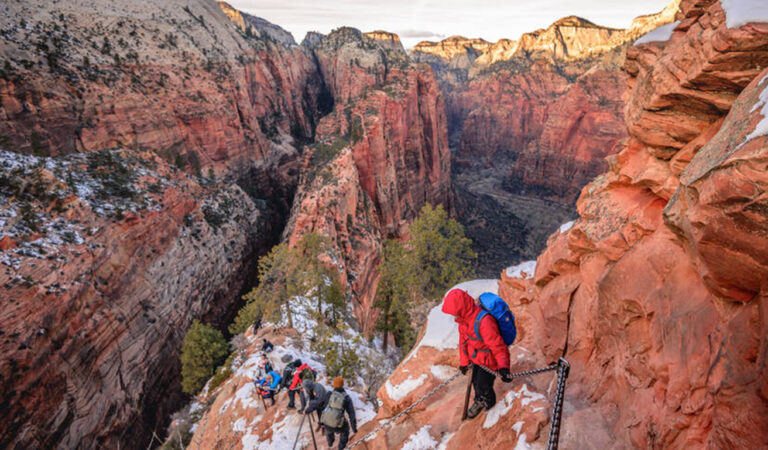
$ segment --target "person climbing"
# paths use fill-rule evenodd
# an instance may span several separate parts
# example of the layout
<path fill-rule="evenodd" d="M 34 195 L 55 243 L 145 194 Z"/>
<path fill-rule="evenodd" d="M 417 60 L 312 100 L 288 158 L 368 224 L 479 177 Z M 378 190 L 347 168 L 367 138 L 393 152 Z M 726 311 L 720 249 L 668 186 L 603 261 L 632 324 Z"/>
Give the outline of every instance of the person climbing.
<path fill-rule="evenodd" d="M 262 353 L 262 354 L 258 363 L 258 367 L 265 373 L 268 373 L 273 371 L 273 366 L 271 362 L 268 358 L 266 354 L 267 353 Z"/>
<path fill-rule="evenodd" d="M 276 404 L 275 398 L 277 391 L 278 386 L 281 380 L 281 376 L 273 371 L 269 371 L 266 376 L 262 379 L 258 381 L 257 386 L 257 391 L 263 398 L 267 399 L 271 399 L 271 404 L 274 405 Z"/>
<path fill-rule="evenodd" d="M 444 313 L 454 316 L 459 328 L 460 369 L 465 375 L 471 364 L 478 364 L 486 367 L 501 374 L 502 381 L 511 382 L 510 370 L 510 355 L 509 350 L 502 337 L 496 319 L 488 313 L 476 303 L 474 298 L 464 291 L 459 289 L 453 289 L 446 295 L 442 308 Z M 472 382 L 475 392 L 474 402 L 467 412 L 467 418 L 475 418 L 483 409 L 488 410 L 496 404 L 496 395 L 493 388 L 495 376 L 478 367 L 473 367 L 472 374 Z"/>
<path fill-rule="evenodd" d="M 293 374 L 296 368 L 302 364 L 300 358 L 288 363 L 283 370 L 279 390 L 288 389 L 291 383 L 293 378 Z M 293 397 L 289 392 L 289 397 L 293 398 Z M 291 359 L 287 359 L 286 361 L 291 361 Z"/>
<path fill-rule="evenodd" d="M 289 402 L 288 409 L 295 408 L 294 398 L 297 391 L 301 402 L 300 412 L 304 410 L 306 406 L 306 398 L 301 388 L 302 382 L 307 379 L 312 379 L 313 381 L 316 377 L 316 373 L 308 364 L 305 363 L 298 365 L 293 374 L 293 379 L 289 388 Z M 302 363 L 299 359 L 298 363 Z"/>
<path fill-rule="evenodd" d="M 345 449 L 350 436 L 350 425 L 353 434 L 357 433 L 357 426 L 355 412 L 352 400 L 344 389 L 344 379 L 340 376 L 333 379 L 333 390 L 329 393 L 325 408 L 321 416 L 320 423 L 325 427 L 326 438 L 329 448 L 333 446 L 336 434 L 339 434 L 339 450 Z M 349 422 L 345 417 L 345 411 L 349 418 Z"/>
<path fill-rule="evenodd" d="M 316 412 L 318 420 L 317 427 L 317 431 L 320 431 L 321 427 L 321 417 L 322 413 L 325 408 L 328 397 L 328 393 L 324 387 L 320 383 L 308 378 L 302 381 L 302 385 L 309 401 L 306 407 L 303 411 L 304 414 L 311 414 L 312 412 Z"/>
<path fill-rule="evenodd" d="M 274 345 L 269 341 L 265 338 L 264 337 L 261 349 L 262 352 L 267 353 L 271 352 L 274 348 Z"/>

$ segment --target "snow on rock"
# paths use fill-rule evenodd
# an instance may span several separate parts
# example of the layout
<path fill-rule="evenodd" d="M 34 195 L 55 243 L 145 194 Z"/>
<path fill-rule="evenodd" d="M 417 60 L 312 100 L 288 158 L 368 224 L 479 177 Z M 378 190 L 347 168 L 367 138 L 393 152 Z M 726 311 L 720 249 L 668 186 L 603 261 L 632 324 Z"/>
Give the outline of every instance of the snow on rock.
<path fill-rule="evenodd" d="M 453 433 L 447 433 L 442 436 L 441 441 L 438 447 L 437 446 L 437 450 L 446 450 L 448 446 L 448 444 L 455 434 L 455 432 L 451 432 Z"/>
<path fill-rule="evenodd" d="M 427 374 L 423 374 L 415 379 L 408 377 L 405 381 L 393 386 L 389 380 L 386 382 L 385 387 L 387 395 L 394 401 L 399 401 L 406 397 L 411 392 L 423 384 L 427 378 Z"/>
<path fill-rule="evenodd" d="M 506 276 L 511 278 L 528 279 L 533 278 L 536 268 L 536 264 L 537 264 L 535 260 L 529 260 L 521 263 L 515 266 L 508 267 L 506 270 Z"/>
<path fill-rule="evenodd" d="M 401 450 L 429 450 L 434 449 L 439 445 L 429 433 L 431 426 L 428 425 L 421 428 L 409 438 L 401 448 Z"/>
<path fill-rule="evenodd" d="M 500 418 L 506 415 L 512 408 L 517 397 L 517 393 L 515 390 L 511 390 L 506 394 L 502 400 L 497 402 L 496 405 L 487 412 L 483 426 L 484 429 L 491 428 L 497 424 Z"/>
<path fill-rule="evenodd" d="M 678 26 L 680 22 L 676 21 L 659 27 L 647 33 L 639 38 L 635 41 L 634 45 L 650 43 L 651 42 L 664 42 L 669 40 L 673 33 L 674 29 Z"/>
<path fill-rule="evenodd" d="M 726 24 L 728 28 L 737 28 L 745 25 L 749 23 L 764 22 L 768 22 L 768 2 L 764 0 L 721 0 L 721 4 L 726 16 Z"/>
<path fill-rule="evenodd" d="M 559 232 L 562 233 L 560 234 L 565 233 L 571 229 L 575 223 L 575 221 L 569 221 L 569 222 L 562 224 L 559 228 Z"/>
<path fill-rule="evenodd" d="M 746 137 L 744 141 L 739 147 L 749 141 L 758 137 L 768 135 L 768 83 L 766 83 L 768 79 L 768 74 L 759 81 L 758 86 L 762 86 L 765 82 L 765 87 L 764 87 L 759 96 L 759 100 L 755 104 L 750 111 L 750 113 L 754 113 L 759 107 L 760 113 L 763 117 L 761 121 L 757 124 L 752 132 Z"/>
<path fill-rule="evenodd" d="M 527 438 L 525 433 L 521 433 L 519 437 L 515 447 L 515 450 L 529 450 L 532 448 L 531 445 L 526 442 L 526 438 Z"/>
<path fill-rule="evenodd" d="M 430 367 L 430 371 L 434 377 L 440 380 L 445 380 L 449 378 L 456 372 L 456 368 L 451 366 L 441 365 L 435 365 Z"/>

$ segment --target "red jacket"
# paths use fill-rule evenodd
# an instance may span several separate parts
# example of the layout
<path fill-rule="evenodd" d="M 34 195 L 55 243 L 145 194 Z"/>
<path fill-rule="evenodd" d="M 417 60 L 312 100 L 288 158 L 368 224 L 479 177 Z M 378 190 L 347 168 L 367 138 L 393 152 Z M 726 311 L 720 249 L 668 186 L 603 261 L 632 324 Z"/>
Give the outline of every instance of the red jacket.
<path fill-rule="evenodd" d="M 304 363 L 296 369 L 294 373 L 292 382 L 289 389 L 292 390 L 296 389 L 301 383 L 300 375 L 303 370 L 306 369 L 310 369 L 311 371 L 311 367 L 306 363 Z"/>
<path fill-rule="evenodd" d="M 509 351 L 500 334 L 496 320 L 489 314 L 482 318 L 478 328 L 483 340 L 478 340 L 475 334 L 475 319 L 482 309 L 469 294 L 459 289 L 453 289 L 445 297 L 442 308 L 443 312 L 454 316 L 458 326 L 460 341 L 460 364 L 465 367 L 470 361 L 483 365 L 493 370 L 499 370 L 503 368 L 510 369 L 510 356 Z"/>

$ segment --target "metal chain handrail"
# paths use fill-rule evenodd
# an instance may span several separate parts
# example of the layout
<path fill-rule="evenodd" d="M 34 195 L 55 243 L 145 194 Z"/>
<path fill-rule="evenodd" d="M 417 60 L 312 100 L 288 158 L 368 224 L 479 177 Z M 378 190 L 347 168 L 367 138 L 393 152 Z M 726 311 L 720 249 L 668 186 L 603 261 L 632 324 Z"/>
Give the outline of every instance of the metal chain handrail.
<path fill-rule="evenodd" d="M 553 411 L 551 426 L 548 444 L 548 450 L 557 450 L 558 446 L 560 423 L 564 394 L 565 382 L 569 372 L 570 366 L 567 360 L 561 357 L 557 363 L 553 363 L 545 367 L 519 372 L 509 374 L 509 378 L 523 377 L 556 370 L 558 374 L 558 384 Z M 411 405 L 352 444 L 347 448 L 351 449 L 374 436 L 383 429 L 395 423 L 399 418 L 408 413 L 451 382 L 463 372 L 457 371 L 455 374 L 438 385 Z M 480 364 L 470 363 L 499 378 L 503 378 L 500 372 L 494 370 Z"/>

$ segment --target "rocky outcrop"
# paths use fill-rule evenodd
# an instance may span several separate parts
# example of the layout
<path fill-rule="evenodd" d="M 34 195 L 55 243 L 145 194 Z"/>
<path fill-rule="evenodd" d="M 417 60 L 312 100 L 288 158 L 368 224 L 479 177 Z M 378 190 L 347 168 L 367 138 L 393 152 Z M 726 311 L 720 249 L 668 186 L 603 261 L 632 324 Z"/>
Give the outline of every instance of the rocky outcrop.
<path fill-rule="evenodd" d="M 276 25 L 264 19 L 240 12 L 227 3 L 219 0 L 218 4 L 227 17 L 244 33 L 248 36 L 265 36 L 286 46 L 290 46 L 297 45 L 291 33 Z"/>
<path fill-rule="evenodd" d="M 356 315 L 366 333 L 372 330 L 376 313 L 372 307 L 377 278 L 376 268 L 383 238 L 403 236 L 413 218 L 425 203 L 450 205 L 450 162 L 442 100 L 435 77 L 429 67 L 411 64 L 402 48 L 392 47 L 389 40 L 372 39 L 354 29 L 343 28 L 333 32 L 312 48 L 321 71 L 337 103 L 333 112 L 321 120 L 317 130 L 317 142 L 306 155 L 302 179 L 287 233 L 290 243 L 308 231 L 319 231 L 332 239 L 343 255 L 343 272 L 352 290 Z"/>
<path fill-rule="evenodd" d="M 254 284 L 257 257 L 280 238 L 298 180 L 300 145 L 312 139 L 319 116 L 333 106 L 312 58 L 297 47 L 286 47 L 256 33 L 240 32 L 214 2 L 176 0 L 159 2 L 92 2 L 86 7 L 40 1 L 6 4 L 0 23 L 3 39 L 0 84 L 0 147 L 14 151 L 4 156 L 0 186 L 0 218 L 2 307 L 0 345 L 0 446 L 12 448 L 92 448 L 145 447 L 183 400 L 179 385 L 178 352 L 183 335 L 195 317 L 222 326 L 231 318 L 241 292 Z M 20 154 L 34 154 L 44 159 L 33 160 Z M 238 18 L 255 24 L 247 14 Z"/>
<path fill-rule="evenodd" d="M 566 392 L 561 446 L 569 448 L 596 446 L 611 448 L 640 447 L 762 448 L 768 444 L 759 429 L 767 428 L 766 326 L 765 303 L 768 296 L 764 213 L 768 200 L 764 166 L 768 157 L 764 110 L 768 77 L 763 62 L 768 54 L 768 24 L 755 23 L 729 28 L 720 2 L 683 2 L 671 39 L 635 46 L 628 55 L 631 89 L 625 113 L 630 136 L 617 155 L 610 158 L 610 169 L 585 187 L 578 201 L 579 219 L 551 236 L 531 275 L 502 271 L 499 290 L 516 315 L 519 333 L 513 355 L 513 370 L 540 366 L 564 353 L 572 365 Z M 548 419 L 537 416 L 520 388 L 489 412 L 468 423 L 457 423 L 461 383 L 455 382 L 387 432 L 382 432 L 370 448 L 399 445 L 427 426 L 428 438 L 458 449 L 483 424 L 480 448 L 492 448 L 499 439 L 536 444 L 546 441 Z M 437 384 L 440 365 L 455 365 L 455 350 L 449 332 L 434 334 L 439 329 L 450 330 L 450 319 L 433 312 L 419 348 L 401 365 L 390 380 L 393 387 L 410 377 L 425 380 L 409 397 L 401 399 L 380 391 L 387 408 L 377 419 L 388 418 Z M 552 397 L 551 375 L 521 381 L 530 396 L 547 403 Z M 648 125 L 674 122 L 664 139 Z M 674 81 L 663 68 L 689 67 Z M 496 392 L 507 392 L 510 387 L 501 385 Z M 443 405 L 453 413 L 443 417 Z M 492 425 L 506 420 L 506 428 Z"/>

